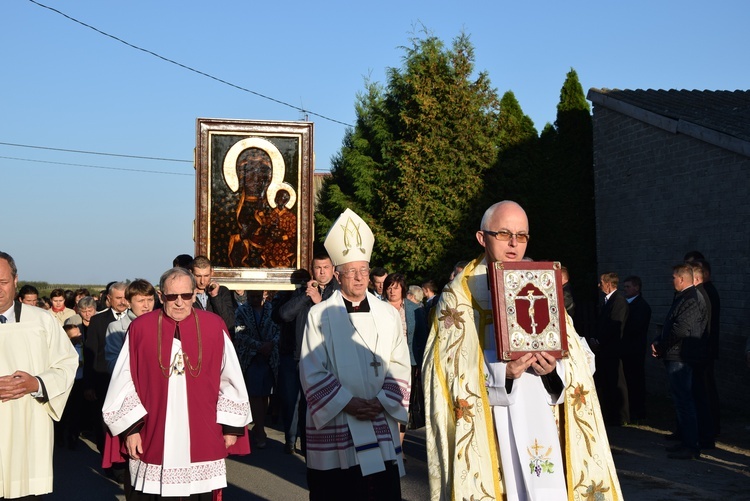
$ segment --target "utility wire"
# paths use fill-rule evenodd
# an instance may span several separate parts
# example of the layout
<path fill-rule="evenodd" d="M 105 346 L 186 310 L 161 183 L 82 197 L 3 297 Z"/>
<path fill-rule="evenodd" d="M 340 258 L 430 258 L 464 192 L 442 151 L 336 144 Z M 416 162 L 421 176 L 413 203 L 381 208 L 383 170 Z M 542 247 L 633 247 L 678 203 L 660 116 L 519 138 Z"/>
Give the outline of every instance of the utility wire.
<path fill-rule="evenodd" d="M 353 125 L 335 119 L 312 111 L 301 108 L 291 104 L 232 83 L 186 65 L 170 59 L 152 51 L 130 43 L 126 41 L 72 17 L 56 9 L 43 4 L 35 0 L 28 0 L 32 3 L 56 13 L 72 21 L 134 49 L 141 51 L 182 68 L 214 80 L 234 88 L 291 108 L 301 112 L 319 117 L 323 119 L 349 127 L 353 127 Z"/>
<path fill-rule="evenodd" d="M 139 169 L 119 168 L 93 165 L 58 162 L 27 159 L 14 157 L 0 156 L 0 159 L 39 163 L 53 164 L 58 165 L 81 167 L 87 168 L 109 170 L 133 172 L 156 174 L 160 174 L 180 176 L 192 176 L 195 174 L 169 172 L 163 171 L 155 171 Z"/>
<path fill-rule="evenodd" d="M 0 145 L 35 149 L 56 151 L 94 155 L 139 159 L 174 162 L 189 163 L 193 163 L 192 160 L 173 159 L 169 158 L 143 156 L 109 153 L 68 149 L 21 144 L 4 142 L 0 142 Z"/>

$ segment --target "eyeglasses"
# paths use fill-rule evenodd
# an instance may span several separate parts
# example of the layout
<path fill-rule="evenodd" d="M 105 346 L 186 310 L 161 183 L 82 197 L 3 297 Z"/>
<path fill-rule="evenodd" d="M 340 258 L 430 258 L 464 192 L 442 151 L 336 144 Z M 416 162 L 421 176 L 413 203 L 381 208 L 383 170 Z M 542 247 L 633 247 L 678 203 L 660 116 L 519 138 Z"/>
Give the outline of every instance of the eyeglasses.
<path fill-rule="evenodd" d="M 178 297 L 182 298 L 182 300 L 187 301 L 191 300 L 193 296 L 193 292 L 188 292 L 190 293 L 170 294 L 162 294 L 162 298 L 166 301 L 171 302 L 176 301 Z"/>
<path fill-rule="evenodd" d="M 362 268 L 358 269 L 353 268 L 346 270 L 339 271 L 339 274 L 344 276 L 348 278 L 354 277 L 355 275 L 364 276 L 369 276 L 370 269 L 367 266 Z"/>
<path fill-rule="evenodd" d="M 530 237 L 530 235 L 526 233 L 513 233 L 509 231 L 505 230 L 495 231 L 486 230 L 482 230 L 485 234 L 493 237 L 499 241 L 509 241 L 515 236 L 517 243 L 527 243 Z"/>

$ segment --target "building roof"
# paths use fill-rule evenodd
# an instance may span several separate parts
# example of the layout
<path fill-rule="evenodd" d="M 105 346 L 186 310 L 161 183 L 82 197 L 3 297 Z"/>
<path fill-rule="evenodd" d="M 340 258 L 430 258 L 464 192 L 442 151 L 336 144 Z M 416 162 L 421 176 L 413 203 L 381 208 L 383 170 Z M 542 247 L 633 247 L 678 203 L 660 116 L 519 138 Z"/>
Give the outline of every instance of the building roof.
<path fill-rule="evenodd" d="M 742 154 L 750 156 L 750 90 L 723 91 L 693 90 L 636 90 L 598 89 L 592 88 L 586 97 L 596 105 L 603 106 L 645 121 L 676 133 L 683 133 Z"/>

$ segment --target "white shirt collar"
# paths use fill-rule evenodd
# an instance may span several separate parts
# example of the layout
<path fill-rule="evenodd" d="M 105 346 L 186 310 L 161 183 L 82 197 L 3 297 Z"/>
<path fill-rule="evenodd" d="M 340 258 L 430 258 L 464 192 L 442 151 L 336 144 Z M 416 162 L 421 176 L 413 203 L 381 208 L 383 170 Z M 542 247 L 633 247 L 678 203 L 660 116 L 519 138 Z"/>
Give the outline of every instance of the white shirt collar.
<path fill-rule="evenodd" d="M 7 324 L 8 323 L 15 323 L 16 321 L 15 316 L 15 312 L 14 308 L 15 306 L 15 302 L 12 302 L 10 307 L 7 311 L 3 312 L 0 312 L 0 314 L 5 316 Z"/>

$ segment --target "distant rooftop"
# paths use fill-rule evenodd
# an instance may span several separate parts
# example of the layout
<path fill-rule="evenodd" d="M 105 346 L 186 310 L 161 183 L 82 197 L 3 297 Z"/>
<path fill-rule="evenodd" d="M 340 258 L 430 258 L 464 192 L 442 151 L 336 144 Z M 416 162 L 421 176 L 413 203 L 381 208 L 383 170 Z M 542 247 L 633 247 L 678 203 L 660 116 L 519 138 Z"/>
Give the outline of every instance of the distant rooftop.
<path fill-rule="evenodd" d="M 619 112 L 673 132 L 686 134 L 750 157 L 750 90 L 723 91 L 693 90 L 635 90 L 601 89 L 591 88 L 586 97 L 593 103 Z"/>

